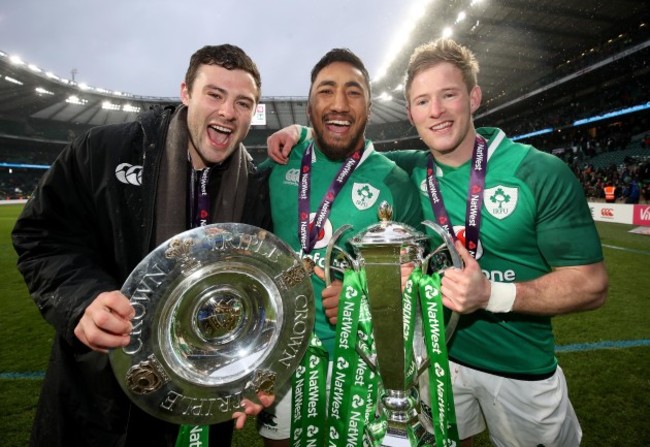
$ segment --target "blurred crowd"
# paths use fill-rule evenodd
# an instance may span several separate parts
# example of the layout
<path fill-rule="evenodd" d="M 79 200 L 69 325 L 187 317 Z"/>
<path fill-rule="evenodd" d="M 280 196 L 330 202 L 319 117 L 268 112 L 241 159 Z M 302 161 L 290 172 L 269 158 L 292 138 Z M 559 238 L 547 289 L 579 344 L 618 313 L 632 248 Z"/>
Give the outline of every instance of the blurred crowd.
<path fill-rule="evenodd" d="M 611 165 L 606 168 L 595 168 L 591 163 L 574 163 L 572 167 L 574 172 L 581 182 L 587 198 L 592 201 L 605 201 L 605 187 L 614 187 L 615 202 L 628 203 L 650 203 L 650 162 L 639 162 L 629 158 L 622 166 Z"/>

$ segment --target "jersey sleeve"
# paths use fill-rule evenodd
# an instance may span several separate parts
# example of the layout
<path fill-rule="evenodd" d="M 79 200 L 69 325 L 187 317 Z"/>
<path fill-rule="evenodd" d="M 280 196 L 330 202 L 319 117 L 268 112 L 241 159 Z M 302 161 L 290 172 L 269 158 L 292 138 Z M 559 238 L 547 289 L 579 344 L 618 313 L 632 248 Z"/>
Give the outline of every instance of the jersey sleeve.
<path fill-rule="evenodd" d="M 405 171 L 397 166 L 395 166 L 387 180 L 387 186 L 391 189 L 394 199 L 393 220 L 407 224 L 415 228 L 420 231 L 424 231 L 422 224 L 423 217 L 418 192 L 416 188 Z"/>
<path fill-rule="evenodd" d="M 307 126 L 297 125 L 299 127 L 300 131 L 300 136 L 298 142 L 296 142 L 296 145 L 302 144 L 306 141 L 312 141 L 313 139 L 313 132 L 311 128 Z"/>
<path fill-rule="evenodd" d="M 540 251 L 549 265 L 556 267 L 591 264 L 602 261 L 603 257 L 600 240 L 582 189 L 576 177 L 562 160 L 552 155 L 533 150 L 523 161 L 518 173 L 530 188 L 536 203 L 536 225 L 537 243 Z"/>
<path fill-rule="evenodd" d="M 398 150 L 396 151 L 382 152 L 386 157 L 394 162 L 409 175 L 411 175 L 414 168 L 421 165 L 423 159 L 427 156 L 428 152 L 421 150 Z"/>

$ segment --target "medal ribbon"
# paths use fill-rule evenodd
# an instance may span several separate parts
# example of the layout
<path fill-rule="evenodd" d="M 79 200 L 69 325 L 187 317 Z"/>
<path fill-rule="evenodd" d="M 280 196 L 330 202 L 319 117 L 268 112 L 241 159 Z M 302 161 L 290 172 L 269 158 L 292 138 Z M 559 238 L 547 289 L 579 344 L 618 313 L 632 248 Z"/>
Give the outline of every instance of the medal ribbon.
<path fill-rule="evenodd" d="M 200 179 L 197 189 L 197 181 L 196 177 L 197 171 L 192 169 L 190 192 L 192 208 L 190 215 L 192 220 L 192 228 L 194 228 L 207 225 L 210 211 L 210 198 L 207 188 L 210 176 L 211 167 L 207 167 L 200 172 Z"/>
<path fill-rule="evenodd" d="M 472 163 L 465 218 L 465 247 L 475 259 L 478 245 L 485 180 L 487 167 L 486 140 L 481 136 L 477 134 L 474 146 L 471 162 Z M 429 154 L 426 183 L 430 202 L 438 224 L 442 226 L 451 236 L 455 242 L 457 238 L 444 203 L 438 182 L 435 173 L 436 166 L 433 156 Z"/>
<path fill-rule="evenodd" d="M 358 164 L 361 158 L 362 150 L 356 151 L 351 155 L 345 159 L 323 198 L 317 211 L 312 226 L 309 221 L 310 211 L 310 196 L 312 156 L 314 149 L 313 141 L 307 148 L 302 158 L 299 179 L 299 194 L 298 199 L 299 223 L 298 234 L 302 249 L 305 254 L 309 254 L 315 245 L 318 239 L 318 235 L 322 229 L 330 213 L 334 200 L 349 178 Z"/>
<path fill-rule="evenodd" d="M 202 170 L 197 192 L 197 186 L 196 171 L 192 168 L 190 184 L 190 203 L 191 203 L 190 216 L 193 229 L 194 228 L 207 225 L 209 216 L 210 204 L 209 194 L 207 189 L 211 167 L 207 167 Z M 176 442 L 175 447 L 189 447 L 199 445 L 208 445 L 209 439 L 209 425 L 198 426 L 190 425 L 181 425 L 179 431 Z M 196 443 L 201 441 L 203 444 Z"/>

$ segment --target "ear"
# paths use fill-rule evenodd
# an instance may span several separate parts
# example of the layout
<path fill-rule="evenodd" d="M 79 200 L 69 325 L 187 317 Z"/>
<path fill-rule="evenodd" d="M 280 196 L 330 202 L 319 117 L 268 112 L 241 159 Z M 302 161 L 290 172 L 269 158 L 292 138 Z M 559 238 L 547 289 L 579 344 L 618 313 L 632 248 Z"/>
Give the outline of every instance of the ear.
<path fill-rule="evenodd" d="M 472 88 L 472 89 L 470 93 L 470 103 L 471 113 L 473 114 L 479 107 L 481 103 L 482 97 L 482 92 L 479 86 L 477 85 Z"/>
<path fill-rule="evenodd" d="M 190 96 L 187 86 L 187 85 L 184 81 L 181 83 L 180 90 L 180 96 L 182 103 L 186 106 L 189 104 Z"/>
<path fill-rule="evenodd" d="M 407 116 L 409 121 L 411 125 L 415 126 L 413 120 L 410 108 L 408 105 L 406 106 Z"/>

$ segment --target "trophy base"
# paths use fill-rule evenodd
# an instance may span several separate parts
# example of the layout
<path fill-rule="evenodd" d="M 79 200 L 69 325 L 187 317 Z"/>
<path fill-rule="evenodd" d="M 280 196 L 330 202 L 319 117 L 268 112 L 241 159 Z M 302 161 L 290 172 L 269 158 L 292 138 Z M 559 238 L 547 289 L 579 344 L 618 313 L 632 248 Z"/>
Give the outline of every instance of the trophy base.
<path fill-rule="evenodd" d="M 405 436 L 401 436 L 394 434 L 387 433 L 383 439 L 381 445 L 383 447 L 412 447 L 409 439 Z"/>
<path fill-rule="evenodd" d="M 418 423 L 414 429 L 415 433 L 416 443 L 412 445 L 405 431 L 401 430 L 391 430 L 390 428 L 382 440 L 381 447 L 436 447 L 435 436 L 424 429 L 422 425 Z"/>

